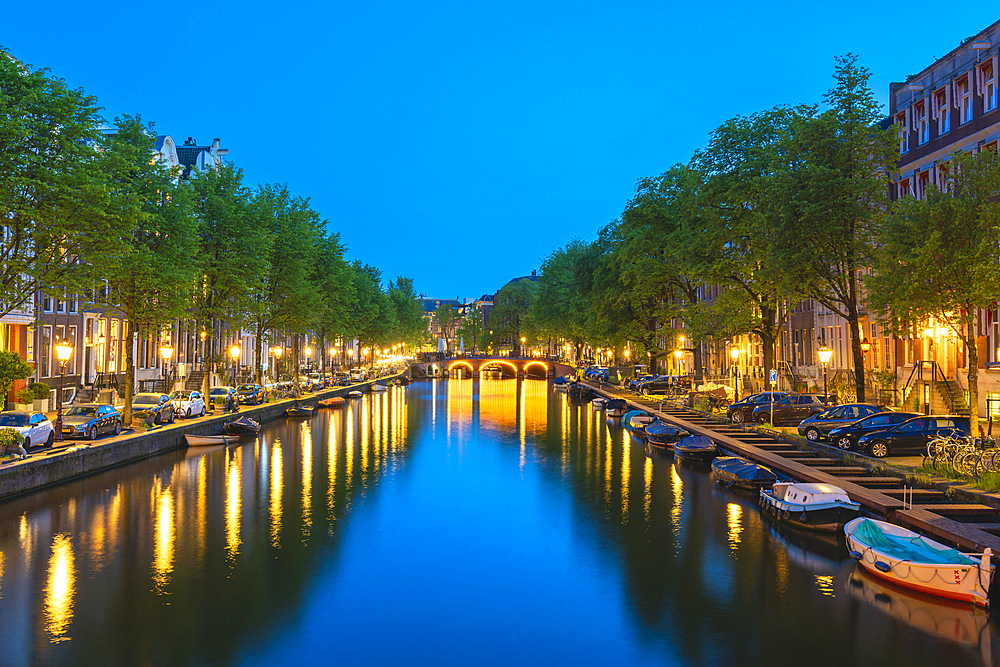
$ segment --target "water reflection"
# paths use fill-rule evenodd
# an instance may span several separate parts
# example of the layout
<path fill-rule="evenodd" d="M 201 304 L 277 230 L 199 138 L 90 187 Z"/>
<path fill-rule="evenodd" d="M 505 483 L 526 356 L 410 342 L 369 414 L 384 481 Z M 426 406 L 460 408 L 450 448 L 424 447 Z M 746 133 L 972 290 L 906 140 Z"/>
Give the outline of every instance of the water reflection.
<path fill-rule="evenodd" d="M 282 522 L 282 495 L 283 491 L 282 482 L 282 448 L 280 440 L 276 439 L 271 449 L 270 486 L 269 508 L 270 514 L 270 527 L 271 547 L 280 548 L 280 541 Z"/>
<path fill-rule="evenodd" d="M 46 627 L 51 643 L 60 642 L 69 640 L 68 632 L 73 618 L 73 610 L 75 578 L 73 549 L 71 538 L 68 534 L 57 534 L 53 538 L 45 588 L 45 605 Z"/>
<path fill-rule="evenodd" d="M 159 490 L 158 498 L 154 503 L 156 508 L 154 521 L 155 539 L 154 544 L 153 575 L 154 591 L 159 595 L 167 594 L 166 588 L 170 581 L 170 576 L 173 571 L 174 561 L 175 526 L 174 521 L 174 500 L 169 487 Z"/>

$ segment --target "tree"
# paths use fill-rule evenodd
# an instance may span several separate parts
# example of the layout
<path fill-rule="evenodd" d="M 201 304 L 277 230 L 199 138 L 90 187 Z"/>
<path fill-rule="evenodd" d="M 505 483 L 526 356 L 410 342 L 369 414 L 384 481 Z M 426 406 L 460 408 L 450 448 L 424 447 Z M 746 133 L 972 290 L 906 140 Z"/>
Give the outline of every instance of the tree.
<path fill-rule="evenodd" d="M 586 340 L 591 318 L 594 276 L 601 257 L 601 247 L 597 244 L 575 240 L 555 251 L 543 262 L 539 278 L 535 285 L 534 296 L 529 314 L 531 328 L 536 334 L 569 340 L 577 347 Z"/>
<path fill-rule="evenodd" d="M 426 337 L 427 329 L 420 301 L 414 287 L 413 279 L 400 276 L 388 283 L 388 296 L 393 305 L 396 318 L 397 328 L 396 337 L 399 342 L 405 342 L 411 347 L 417 347 L 423 343 Z"/>
<path fill-rule="evenodd" d="M 381 289 L 381 272 L 375 267 L 355 261 L 352 266 L 352 275 L 356 298 L 348 318 L 348 330 L 352 336 L 358 339 L 360 347 L 369 347 L 369 362 L 373 361 L 375 347 L 389 340 L 396 326 L 395 315 L 387 295 Z"/>
<path fill-rule="evenodd" d="M 473 307 L 462 317 L 461 317 L 456 328 L 456 336 L 461 338 L 467 347 L 471 347 L 474 354 L 478 352 L 484 345 L 486 330 L 482 311 Z"/>
<path fill-rule="evenodd" d="M 459 320 L 459 315 L 455 308 L 449 304 L 442 303 L 438 305 L 434 312 L 434 318 L 441 332 L 441 334 L 445 342 L 446 352 L 451 353 L 451 340 L 454 336 L 456 327 Z"/>
<path fill-rule="evenodd" d="M 315 314 L 313 326 L 320 341 L 321 349 L 326 349 L 339 338 L 345 339 L 349 326 L 349 314 L 356 295 L 350 266 L 343 258 L 344 248 L 337 233 L 329 233 L 320 244 L 314 270 L 313 280 L 319 292 L 320 304 Z"/>
<path fill-rule="evenodd" d="M 522 321 L 526 316 L 531 305 L 534 293 L 534 282 L 525 278 L 516 282 L 505 285 L 494 297 L 494 307 L 490 313 L 490 329 L 496 333 L 496 340 L 502 340 L 512 344 L 514 350 L 520 346 L 520 338 L 522 334 Z"/>
<path fill-rule="evenodd" d="M 183 317 L 190 302 L 190 288 L 197 271 L 197 222 L 192 213 L 192 200 L 189 188 L 177 183 L 177 174 L 151 159 L 154 154 L 155 140 L 152 124 L 144 125 L 140 117 L 126 115 L 116 119 L 116 132 L 103 142 L 102 163 L 115 192 L 111 211 L 117 221 L 120 232 L 128 235 L 129 244 L 113 257 L 99 254 L 89 259 L 95 272 L 106 279 L 110 289 L 98 291 L 94 296 L 100 305 L 119 312 L 131 329 L 121 337 L 126 341 L 124 363 L 126 378 L 122 422 L 131 425 L 135 368 L 132 341 L 157 334 L 173 319 Z"/>
<path fill-rule="evenodd" d="M 1000 288 L 1000 247 L 996 244 L 1000 234 L 1000 162 L 995 151 L 983 151 L 976 155 L 956 154 L 951 158 L 946 192 L 931 184 L 924 200 L 905 197 L 896 202 L 892 214 L 883 218 L 874 255 L 874 273 L 865 280 L 869 304 L 888 319 L 900 333 L 911 332 L 915 326 L 932 317 L 953 331 L 963 342 L 968 356 L 971 429 L 975 434 L 978 424 L 979 387 L 979 361 L 976 334 L 982 310 L 994 308 Z"/>
<path fill-rule="evenodd" d="M 15 352 L 9 351 L 0 351 L 0 395 L 5 400 L 14 382 L 28 378 L 34 372 L 31 366 Z"/>
<path fill-rule="evenodd" d="M 865 401 L 864 363 L 859 326 L 861 303 L 859 275 L 871 264 L 875 226 L 888 208 L 886 177 L 893 172 L 899 141 L 892 126 L 882 126 L 883 113 L 868 84 L 870 72 L 856 64 L 856 56 L 850 55 L 836 59 L 835 86 L 825 97 L 829 110 L 804 109 L 792 119 L 778 147 L 780 159 L 774 180 L 776 200 L 781 204 L 773 220 L 773 260 L 802 288 L 802 292 L 845 319 L 849 324 L 857 400 Z"/>
<path fill-rule="evenodd" d="M 111 191 L 95 144 L 99 141 L 101 121 L 96 99 L 80 89 L 70 89 L 62 79 L 50 76 L 45 68 L 36 70 L 15 60 L 0 48 L 0 221 L 0 317 L 25 306 L 39 289 L 56 289 L 79 293 L 88 290 L 93 273 L 87 263 L 76 260 L 98 261 L 99 257 L 112 257 L 125 250 L 128 230 L 120 230 L 111 211 Z"/>

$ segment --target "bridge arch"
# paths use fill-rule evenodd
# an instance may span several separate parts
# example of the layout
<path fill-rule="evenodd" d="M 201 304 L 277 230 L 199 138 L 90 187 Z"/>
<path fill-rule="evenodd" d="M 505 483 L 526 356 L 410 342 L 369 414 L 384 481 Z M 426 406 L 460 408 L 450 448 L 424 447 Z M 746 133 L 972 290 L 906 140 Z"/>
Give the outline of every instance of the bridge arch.
<path fill-rule="evenodd" d="M 505 365 L 509 367 L 514 373 L 519 373 L 519 368 L 515 364 L 509 361 L 497 359 L 492 359 L 488 360 L 484 360 L 480 365 L 480 371 L 490 366 L 495 364 L 500 365 Z"/>
<path fill-rule="evenodd" d="M 533 360 L 524 365 L 524 369 L 525 373 L 531 367 L 536 365 L 541 366 L 546 374 L 548 374 L 549 368 L 547 364 L 541 361 Z"/>
<path fill-rule="evenodd" d="M 457 360 L 448 365 L 448 370 L 450 371 L 457 366 L 463 366 L 469 369 L 470 372 L 475 373 L 476 370 L 470 362 L 462 360 Z"/>

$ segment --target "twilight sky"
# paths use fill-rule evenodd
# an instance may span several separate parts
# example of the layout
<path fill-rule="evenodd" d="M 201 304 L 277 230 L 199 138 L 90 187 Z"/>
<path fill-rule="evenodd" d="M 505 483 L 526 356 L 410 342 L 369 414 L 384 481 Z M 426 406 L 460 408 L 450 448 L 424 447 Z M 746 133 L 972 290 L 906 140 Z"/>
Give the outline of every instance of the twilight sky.
<path fill-rule="evenodd" d="M 190 135 L 204 145 L 219 136 L 248 183 L 285 182 L 296 195 L 306 196 L 348 245 L 348 256 L 380 267 L 384 277 L 413 276 L 418 291 L 437 298 L 477 297 L 537 268 L 548 254 L 575 237 L 590 240 L 622 211 L 638 180 L 688 160 L 723 120 L 785 103 L 817 103 L 832 84 L 833 57 L 853 51 L 873 73 L 872 85 L 884 103 L 890 81 L 904 80 L 1000 18 L 998 4 L 981 0 L 963 4 L 961 11 L 940 11 L 940 3 L 918 0 L 902 5 L 882 3 L 594 2 L 413 3 L 395 2 L 109 2 L 98 5 L 59 0 L 46 3 L 9 3 L 4 10 L 0 44 L 25 63 L 44 67 L 99 98 L 109 120 L 120 113 L 138 113 L 180 144 Z"/>

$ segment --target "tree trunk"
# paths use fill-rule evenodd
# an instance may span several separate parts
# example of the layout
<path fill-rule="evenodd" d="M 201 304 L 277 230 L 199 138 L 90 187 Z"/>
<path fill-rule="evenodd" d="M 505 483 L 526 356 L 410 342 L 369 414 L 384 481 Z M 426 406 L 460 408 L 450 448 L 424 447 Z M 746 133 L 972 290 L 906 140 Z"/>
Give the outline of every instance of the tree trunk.
<path fill-rule="evenodd" d="M 856 401 L 859 403 L 864 403 L 866 399 L 865 386 L 865 376 L 864 357 L 861 347 L 861 341 L 859 338 L 859 315 L 856 308 L 852 306 L 848 313 L 848 322 L 850 329 L 850 342 L 854 367 L 854 371 L 856 392 Z"/>
<path fill-rule="evenodd" d="M 124 396 L 123 398 L 124 406 L 122 416 L 122 422 L 123 426 L 132 426 L 132 407 L 134 380 L 135 376 L 133 347 L 132 343 L 137 333 L 133 330 L 130 334 L 128 344 L 125 345 L 125 370 L 126 376 Z M 134 318 L 129 318 L 132 323 L 136 322 Z"/>
<path fill-rule="evenodd" d="M 969 388 L 970 434 L 974 436 L 978 436 L 979 417 L 978 412 L 979 397 L 978 384 L 978 349 L 976 344 L 975 325 L 978 309 L 968 309 L 966 318 L 965 327 L 966 332 L 965 341 L 969 366 L 968 378 Z M 958 375 L 956 371 L 956 380 Z"/>
<path fill-rule="evenodd" d="M 258 384 L 263 385 L 262 354 L 262 340 L 264 331 L 264 327 L 259 327 L 257 332 L 256 332 L 254 344 L 254 381 Z"/>

